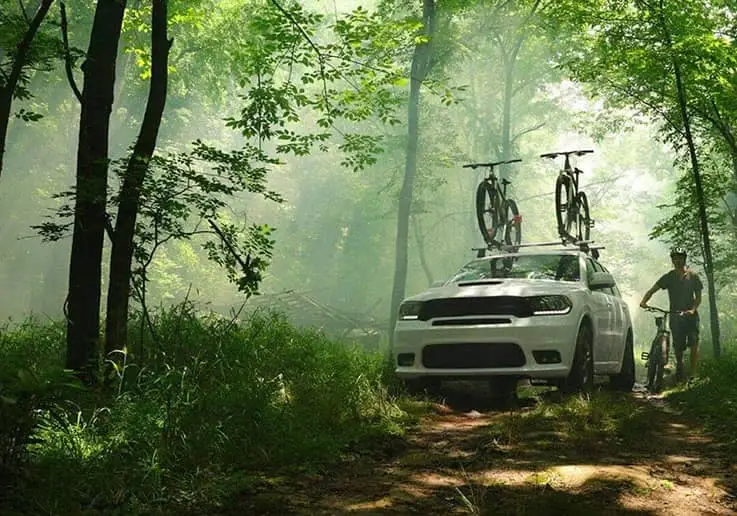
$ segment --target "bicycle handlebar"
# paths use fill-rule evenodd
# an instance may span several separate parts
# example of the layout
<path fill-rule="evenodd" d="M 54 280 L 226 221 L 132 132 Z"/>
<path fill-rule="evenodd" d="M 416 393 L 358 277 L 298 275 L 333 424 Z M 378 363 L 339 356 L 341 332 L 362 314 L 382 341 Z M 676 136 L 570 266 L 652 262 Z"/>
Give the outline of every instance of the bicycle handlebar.
<path fill-rule="evenodd" d="M 553 159 L 559 156 L 559 155 L 563 155 L 567 156 L 573 154 L 580 156 L 591 153 L 594 153 L 594 150 L 589 149 L 585 150 L 563 151 L 541 154 L 540 157 L 543 158 L 549 158 Z"/>
<path fill-rule="evenodd" d="M 463 165 L 462 168 L 470 168 L 475 169 L 479 167 L 488 167 L 493 168 L 493 167 L 501 164 L 505 164 L 521 162 L 523 159 L 515 159 L 513 160 L 508 160 L 496 162 L 490 163 L 492 162 L 486 163 L 474 163 Z"/>
<path fill-rule="evenodd" d="M 683 311 L 671 311 L 665 310 L 661 308 L 652 306 L 648 306 L 643 308 L 644 310 L 652 312 L 659 312 L 665 314 L 682 314 Z"/>

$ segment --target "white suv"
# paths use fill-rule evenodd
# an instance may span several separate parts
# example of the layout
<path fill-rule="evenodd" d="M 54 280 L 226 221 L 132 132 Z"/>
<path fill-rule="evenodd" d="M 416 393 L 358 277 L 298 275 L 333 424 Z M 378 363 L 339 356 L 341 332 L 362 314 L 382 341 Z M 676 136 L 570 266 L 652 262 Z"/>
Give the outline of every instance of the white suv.
<path fill-rule="evenodd" d="M 516 388 L 517 380 L 524 378 L 551 383 L 571 393 L 592 388 L 594 375 L 609 375 L 616 389 L 632 390 L 635 373 L 632 324 L 628 308 L 622 299 L 611 274 L 600 263 L 578 249 L 543 252 L 500 253 L 473 260 L 464 266 L 450 279 L 441 285 L 404 300 L 401 304 L 394 332 L 393 356 L 397 375 L 414 391 L 438 387 L 441 380 L 458 380 L 490 379 L 497 387 L 511 391 Z"/>

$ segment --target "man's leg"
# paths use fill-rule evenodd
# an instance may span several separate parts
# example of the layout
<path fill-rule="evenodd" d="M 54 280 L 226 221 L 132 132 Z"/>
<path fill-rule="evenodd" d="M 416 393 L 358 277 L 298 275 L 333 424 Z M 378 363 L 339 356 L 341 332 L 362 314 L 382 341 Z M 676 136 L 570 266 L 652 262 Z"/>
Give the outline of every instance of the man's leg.
<path fill-rule="evenodd" d="M 691 346 L 690 355 L 690 378 L 694 376 L 696 371 L 697 364 L 699 353 L 699 340 L 696 336 L 695 341 Z"/>
<path fill-rule="evenodd" d="M 695 317 L 689 321 L 688 336 L 687 344 L 690 348 L 690 356 L 689 379 L 695 375 L 699 353 L 699 317 Z"/>
<path fill-rule="evenodd" d="M 686 345 L 686 334 L 684 330 L 684 325 L 681 317 L 676 315 L 671 321 L 671 336 L 676 358 L 676 382 L 680 382 L 683 381 L 684 371 L 683 357 Z"/>

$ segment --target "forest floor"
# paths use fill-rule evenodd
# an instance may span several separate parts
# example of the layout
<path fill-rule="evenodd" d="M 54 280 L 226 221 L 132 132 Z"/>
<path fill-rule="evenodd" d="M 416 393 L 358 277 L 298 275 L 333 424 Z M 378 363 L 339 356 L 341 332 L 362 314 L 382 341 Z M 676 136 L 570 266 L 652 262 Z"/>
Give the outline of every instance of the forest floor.
<path fill-rule="evenodd" d="M 437 401 L 424 403 L 417 425 L 403 436 L 370 444 L 345 454 L 338 464 L 322 470 L 262 479 L 220 512 L 225 515 L 248 514 L 368 514 L 464 514 L 569 515 L 636 514 L 680 515 L 693 514 L 737 514 L 737 465 L 726 447 L 707 434 L 696 421 L 687 418 L 661 396 L 648 395 L 638 385 L 632 395 L 607 393 L 587 404 L 583 399 L 574 400 L 546 399 L 545 394 L 521 399 L 514 409 L 493 409 L 482 393 L 456 389 Z"/>

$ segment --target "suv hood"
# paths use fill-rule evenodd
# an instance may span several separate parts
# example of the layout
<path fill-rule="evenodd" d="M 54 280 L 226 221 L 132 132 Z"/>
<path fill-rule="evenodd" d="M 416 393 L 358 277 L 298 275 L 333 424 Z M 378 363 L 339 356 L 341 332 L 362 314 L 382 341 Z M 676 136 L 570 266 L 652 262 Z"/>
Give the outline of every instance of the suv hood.
<path fill-rule="evenodd" d="M 540 295 L 563 294 L 569 294 L 587 289 L 582 282 L 566 282 L 550 280 L 500 279 L 492 279 L 490 280 L 471 281 L 456 283 L 430 289 L 406 299 L 420 301 L 435 299 L 459 297 L 478 297 L 511 296 L 523 297 Z"/>

